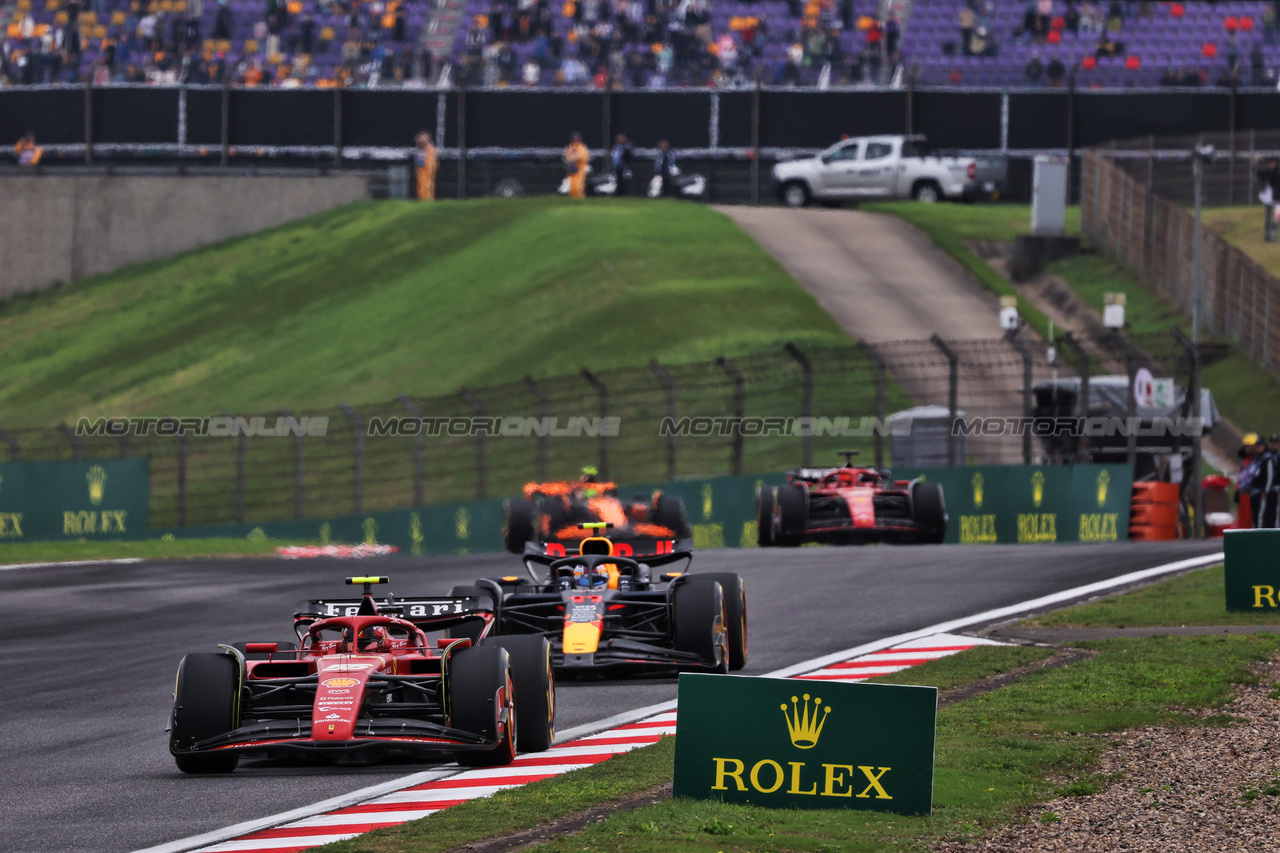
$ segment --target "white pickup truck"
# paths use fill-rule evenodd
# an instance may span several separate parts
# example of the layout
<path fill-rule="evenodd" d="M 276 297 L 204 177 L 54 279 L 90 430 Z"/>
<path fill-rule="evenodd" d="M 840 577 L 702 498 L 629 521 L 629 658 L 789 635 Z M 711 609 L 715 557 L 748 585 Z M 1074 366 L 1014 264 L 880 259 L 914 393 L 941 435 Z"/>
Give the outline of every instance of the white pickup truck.
<path fill-rule="evenodd" d="M 923 202 L 934 202 L 945 199 L 996 199 L 1006 186 L 1007 164 L 1001 159 L 984 160 L 935 154 L 922 136 L 875 136 L 845 139 L 813 157 L 778 163 L 772 171 L 775 188 L 783 203 L 790 207 L 801 207 L 811 202 L 832 203 L 878 199 L 913 199 Z"/>

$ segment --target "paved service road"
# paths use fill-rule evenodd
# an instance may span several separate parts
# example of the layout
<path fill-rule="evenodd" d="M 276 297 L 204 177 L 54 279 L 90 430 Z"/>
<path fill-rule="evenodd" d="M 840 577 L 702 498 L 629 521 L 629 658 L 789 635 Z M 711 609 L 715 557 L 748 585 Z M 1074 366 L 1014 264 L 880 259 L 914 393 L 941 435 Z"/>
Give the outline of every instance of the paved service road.
<path fill-rule="evenodd" d="M 4 828 L 0 850 L 112 853 L 139 849 L 315 802 L 429 767 L 419 762 L 388 766 L 338 766 L 245 760 L 230 777 L 188 777 L 178 773 L 167 751 L 166 724 L 177 661 L 188 651 L 212 650 L 218 642 L 290 640 L 292 606 L 304 598 L 349 596 L 340 579 L 353 573 L 390 575 L 396 594 L 440 594 L 456 583 L 511 572 L 513 559 L 503 554 L 451 558 L 396 557 L 365 561 L 244 559 L 201 560 L 0 571 L 0 595 L 5 603 L 5 653 L 0 660 L 6 747 L 0 754 L 0 807 Z M 816 656 L 1219 548 L 1215 542 L 1102 545 L 869 547 L 706 551 L 695 557 L 694 570 L 738 570 L 744 575 L 749 602 L 750 656 L 746 674 L 763 673 Z M 673 679 L 558 685 L 560 729 L 675 696 Z"/>
<path fill-rule="evenodd" d="M 731 218 L 781 264 L 853 338 L 872 343 L 903 340 L 924 340 L 937 332 L 945 341 L 1000 337 L 997 298 L 980 287 L 922 233 L 897 217 L 854 210 L 724 206 L 716 208 Z"/>

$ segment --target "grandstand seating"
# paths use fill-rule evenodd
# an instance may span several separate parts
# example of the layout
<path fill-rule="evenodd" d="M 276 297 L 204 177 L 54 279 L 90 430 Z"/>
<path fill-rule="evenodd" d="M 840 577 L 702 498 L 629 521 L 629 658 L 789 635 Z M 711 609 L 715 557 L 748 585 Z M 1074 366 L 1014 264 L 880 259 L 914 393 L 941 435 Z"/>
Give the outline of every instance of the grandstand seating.
<path fill-rule="evenodd" d="M 383 2 L 288 0 L 289 22 L 280 40 L 280 55 L 266 56 L 262 28 L 268 0 L 226 0 L 234 22 L 228 39 L 213 40 L 219 2 L 203 0 L 198 54 L 210 62 L 219 57 L 232 72 L 243 58 L 268 71 L 266 81 L 291 78 L 298 85 L 366 84 L 373 72 L 384 86 L 392 77 L 432 76 L 413 52 L 425 44 L 464 72 L 471 85 L 601 85 L 591 77 L 603 66 L 625 86 L 742 84 L 759 79 L 765 83 L 882 85 L 893 80 L 894 65 L 880 51 L 880 21 L 863 15 L 844 28 L 839 0 L 708 0 L 710 41 L 686 38 L 685 59 L 666 72 L 662 46 L 638 37 L 619 45 L 612 65 L 586 57 L 591 36 L 572 18 L 575 0 L 549 2 L 552 36 L 548 45 L 531 36 L 494 44 L 494 36 L 513 33 L 518 0 L 387 0 Z M 1078 64 L 1077 86 L 1088 88 L 1151 87 L 1179 82 L 1214 85 L 1228 81 L 1231 60 L 1236 60 L 1238 85 L 1275 85 L 1273 71 L 1280 63 L 1280 43 L 1275 30 L 1279 2 L 1095 2 L 1104 27 L 1113 8 L 1128 12 L 1109 35 L 1117 48 L 1113 56 L 1098 53 L 1099 33 L 1069 26 L 1066 0 L 1053 0 L 1049 31 L 1033 36 L 1023 30 L 1027 3 L 998 0 L 890 0 L 903 14 L 899 47 L 907 64 L 919 67 L 919 85 L 1022 87 L 1028 85 L 1027 64 L 1036 55 L 1045 67 L 1056 57 L 1069 69 Z M 78 22 L 84 50 L 77 68 L 62 67 L 55 76 L 62 81 L 85 79 L 108 39 L 116 43 L 116 80 L 132 63 L 142 69 L 153 58 L 142 46 L 129 53 L 129 33 L 148 4 L 161 16 L 158 28 L 165 42 L 174 19 L 186 17 L 188 0 L 83 0 Z M 70 0 L 17 0 L 6 32 L 9 58 L 20 56 L 32 39 L 67 23 Z M 958 15 L 967 4 L 976 10 L 976 26 L 985 28 L 991 55 L 971 56 L 961 43 Z M 565 81 L 565 59 L 582 55 L 586 61 L 579 81 Z M 302 22 L 309 19 L 314 43 L 311 53 L 300 60 Z M 173 79 L 158 72 L 175 65 L 172 52 L 153 66 L 151 81 Z M 404 9 L 404 41 L 391 40 L 396 8 Z M 738 61 L 720 61 L 729 38 Z M 614 0 L 611 17 L 621 17 L 624 0 Z M 437 18 L 433 35 L 423 32 L 433 13 Z M 351 27 L 351 3 L 363 25 Z M 855 0 L 858 11 L 867 11 L 867 0 Z M 491 29 L 488 16 L 503 16 Z M 20 78 L 11 62 L 8 76 Z M 534 61 L 531 78 L 523 72 Z"/>

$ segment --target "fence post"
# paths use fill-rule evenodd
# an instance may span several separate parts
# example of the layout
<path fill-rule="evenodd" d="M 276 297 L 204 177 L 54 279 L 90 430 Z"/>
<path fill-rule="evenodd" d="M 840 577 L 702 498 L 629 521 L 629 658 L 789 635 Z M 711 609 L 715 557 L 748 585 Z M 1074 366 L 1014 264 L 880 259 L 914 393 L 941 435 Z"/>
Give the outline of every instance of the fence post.
<path fill-rule="evenodd" d="M 177 526 L 184 529 L 187 525 L 187 513 L 188 481 L 187 477 L 188 441 L 187 434 L 183 431 L 178 433 L 177 496 Z"/>
<path fill-rule="evenodd" d="M 813 373 L 811 361 L 792 343 L 788 342 L 783 349 L 801 366 L 803 373 L 802 417 L 810 424 L 810 429 L 806 430 L 802 438 L 802 465 L 807 468 L 812 466 L 813 431 L 812 427 L 813 407 Z"/>
<path fill-rule="evenodd" d="M 344 87 L 340 85 L 334 87 L 334 131 L 334 166 L 340 166 L 342 161 L 343 138 L 342 133 L 342 107 Z"/>
<path fill-rule="evenodd" d="M 873 346 L 865 341 L 859 341 L 859 346 L 874 364 L 876 374 L 875 385 L 876 389 L 875 404 L 875 416 L 876 422 L 874 440 L 874 450 L 875 464 L 878 469 L 884 467 L 883 434 L 885 413 L 886 367 L 885 362 Z"/>
<path fill-rule="evenodd" d="M 486 448 L 487 426 L 477 430 L 476 441 L 477 493 L 477 500 L 485 500 L 487 496 L 487 471 Z M 487 416 L 486 410 L 481 400 L 472 393 L 467 387 L 463 386 L 459 393 L 474 409 L 478 417 L 482 419 Z"/>
<path fill-rule="evenodd" d="M 674 481 L 677 476 L 676 447 L 676 435 L 675 424 L 677 412 L 677 386 L 670 374 L 662 368 L 656 358 L 650 362 L 650 368 L 666 391 L 667 403 L 667 417 L 671 428 L 667 431 L 666 441 L 667 469 L 666 477 L 668 481 Z"/>
<path fill-rule="evenodd" d="M 587 369 L 583 368 L 579 374 L 597 391 L 599 398 L 599 415 L 602 420 L 607 417 L 608 405 L 608 391 L 606 385 Z M 607 436 L 602 421 L 600 432 L 600 446 L 599 475 L 604 481 L 609 479 L 608 451 Z"/>
<path fill-rule="evenodd" d="M 295 465 L 294 488 L 294 517 L 296 521 L 303 517 L 305 505 L 304 460 L 304 438 L 301 430 L 295 430 Z M 292 413 L 283 409 L 279 413 L 286 418 L 293 418 Z"/>
<path fill-rule="evenodd" d="M 958 419 L 958 357 L 955 353 L 938 334 L 934 333 L 929 340 L 943 353 L 949 363 L 949 389 L 948 393 L 949 427 L 947 439 L 948 455 L 948 467 L 955 467 L 957 463 L 956 423 Z"/>
<path fill-rule="evenodd" d="M 85 142 L 84 161 L 86 166 L 92 164 L 93 137 L 93 98 L 92 73 L 86 76 L 84 88 L 84 138 Z"/>
<path fill-rule="evenodd" d="M 1089 414 L 1089 389 L 1091 374 L 1091 365 L 1089 357 L 1072 332 L 1066 332 L 1063 337 L 1064 343 L 1072 349 L 1079 361 L 1080 385 L 1076 403 L 1075 416 L 1080 419 L 1087 418 Z M 1088 434 L 1082 430 L 1076 457 L 1081 460 L 1086 456 L 1088 447 Z"/>
<path fill-rule="evenodd" d="M 466 78 L 464 70 L 463 78 L 459 81 L 458 94 L 458 126 L 457 130 L 458 142 L 458 167 L 457 171 L 458 193 L 457 198 L 466 199 L 466 155 L 467 151 L 466 144 Z M 439 131 L 443 134 L 444 130 L 442 127 Z"/>
<path fill-rule="evenodd" d="M 1005 339 L 1016 352 L 1021 356 L 1023 363 L 1023 415 L 1029 423 L 1034 414 L 1033 389 L 1033 365 L 1032 354 L 1017 336 L 1017 329 L 1006 333 Z M 1023 464 L 1032 465 L 1033 442 L 1031 430 L 1023 429 Z"/>
<path fill-rule="evenodd" d="M 68 440 L 72 448 L 73 454 L 73 459 L 79 460 L 83 458 L 83 448 L 81 438 L 64 422 L 58 425 L 58 429 Z"/>
<path fill-rule="evenodd" d="M 546 476 L 548 441 L 547 429 L 540 429 L 538 439 L 537 470 L 537 478 L 539 482 L 545 482 Z M 539 422 L 543 424 L 548 416 L 548 400 L 531 375 L 526 374 L 523 379 L 525 384 L 538 401 L 539 407 Z"/>
<path fill-rule="evenodd" d="M 751 206 L 759 205 L 759 168 L 760 146 L 760 116 L 761 86 L 758 76 L 753 90 L 752 105 L 752 144 L 753 154 L 750 165 L 751 187 Z"/>
<path fill-rule="evenodd" d="M 1112 340 L 1119 344 L 1125 353 L 1128 382 L 1126 397 L 1126 424 L 1127 442 L 1126 463 L 1132 467 L 1136 465 L 1137 439 L 1137 431 L 1132 427 L 1137 416 L 1136 406 L 1135 385 L 1139 359 L 1137 351 L 1128 340 L 1117 330 L 1112 331 Z"/>
<path fill-rule="evenodd" d="M 247 439 L 243 430 L 237 427 L 236 432 L 237 439 L 236 456 L 236 478 L 234 519 L 236 523 L 244 523 L 244 507 L 246 488 L 246 473 Z M 233 422 L 232 418 L 225 410 L 221 416 L 229 422 Z"/>
<path fill-rule="evenodd" d="M 340 403 L 339 408 L 352 424 L 354 431 L 354 461 L 353 472 L 354 476 L 353 495 L 353 512 L 360 515 L 363 511 L 363 479 L 364 457 L 364 444 L 363 423 L 352 408 L 344 403 Z"/>
<path fill-rule="evenodd" d="M 1203 498 L 1201 485 L 1202 449 L 1203 428 L 1199 426 L 1192 440 L 1192 459 L 1189 472 L 1184 469 L 1184 481 L 1190 492 L 1189 498 L 1193 514 L 1193 538 L 1202 539 L 1204 534 L 1203 519 Z M 1191 410 L 1191 415 L 1198 423 L 1202 416 L 1201 397 L 1201 370 L 1199 348 L 1183 334 L 1176 326 L 1173 331 L 1176 339 L 1183 347 L 1189 359 L 1190 367 L 1187 395 Z"/>
<path fill-rule="evenodd" d="M 734 416 L 735 420 L 731 450 L 731 474 L 737 475 L 741 473 L 743 448 L 742 421 L 745 414 L 745 380 L 743 376 L 733 363 L 721 356 L 715 362 L 732 380 L 734 384 Z"/>
<path fill-rule="evenodd" d="M 1154 137 L 1152 134 L 1149 139 L 1146 180 L 1144 185 L 1142 223 L 1142 237 L 1139 256 L 1139 279 L 1145 281 L 1150 268 L 1147 263 L 1148 251 L 1148 242 L 1153 243 L 1151 226 L 1152 210 L 1153 179 L 1154 157 Z M 1154 263 L 1154 246 L 1152 253 Z"/>
<path fill-rule="evenodd" d="M 418 428 L 414 435 L 413 478 L 413 507 L 421 506 L 423 498 L 424 449 L 423 428 L 420 411 L 407 395 L 401 394 L 397 399 L 418 423 Z"/>
<path fill-rule="evenodd" d="M 227 166 L 229 161 L 230 137 L 229 129 L 230 111 L 230 86 L 231 74 L 224 73 L 223 85 L 221 96 L 221 120 L 220 124 L 221 136 L 221 166 Z"/>
<path fill-rule="evenodd" d="M 8 445 L 10 452 L 10 461 L 18 461 L 20 454 L 20 446 L 17 440 L 8 432 L 0 427 L 0 440 L 2 440 Z"/>

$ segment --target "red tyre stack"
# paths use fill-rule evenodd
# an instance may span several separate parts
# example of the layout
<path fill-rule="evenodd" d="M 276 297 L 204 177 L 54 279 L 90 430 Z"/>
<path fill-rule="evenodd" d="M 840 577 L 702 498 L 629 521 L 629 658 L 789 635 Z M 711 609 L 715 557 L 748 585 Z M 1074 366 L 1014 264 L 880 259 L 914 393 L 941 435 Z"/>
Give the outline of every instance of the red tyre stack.
<path fill-rule="evenodd" d="M 1175 483 L 1149 482 L 1134 483 L 1131 506 L 1130 539 L 1154 541 L 1175 539 L 1177 534 L 1179 498 L 1179 485 Z"/>

